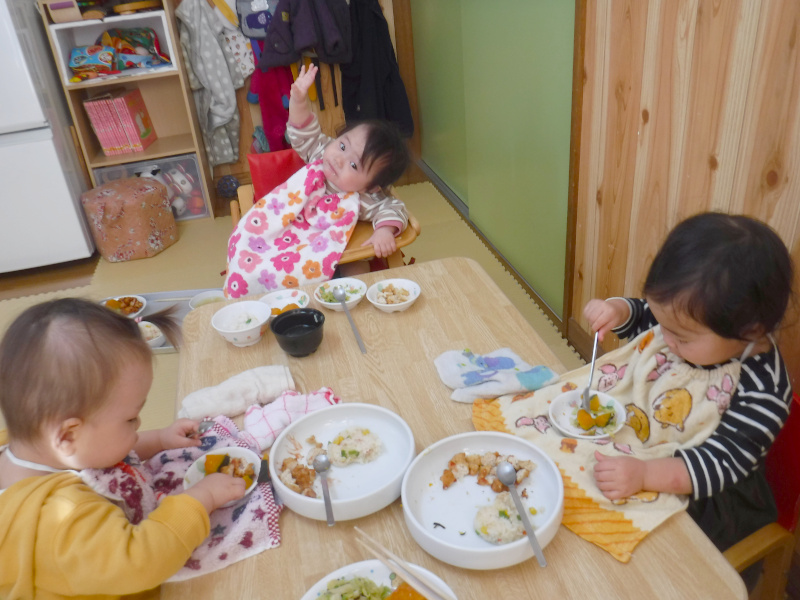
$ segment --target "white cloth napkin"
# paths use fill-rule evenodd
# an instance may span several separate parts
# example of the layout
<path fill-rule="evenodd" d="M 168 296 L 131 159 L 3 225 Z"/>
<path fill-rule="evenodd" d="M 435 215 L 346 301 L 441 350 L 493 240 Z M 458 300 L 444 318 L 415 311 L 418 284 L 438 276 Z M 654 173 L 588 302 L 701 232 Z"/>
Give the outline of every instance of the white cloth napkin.
<path fill-rule="evenodd" d="M 223 415 L 231 417 L 243 414 L 248 407 L 254 404 L 262 405 L 271 402 L 286 390 L 295 390 L 295 384 L 288 368 L 281 365 L 269 365 L 251 369 L 238 374 L 217 385 L 198 390 L 187 395 L 182 401 L 182 407 L 177 415 L 182 418 L 199 419 L 209 416 Z"/>
<path fill-rule="evenodd" d="M 455 390 L 450 399 L 461 402 L 470 403 L 478 399 L 491 399 L 507 394 L 535 390 L 558 379 L 558 375 L 546 366 L 532 366 L 526 363 L 509 348 L 503 348 L 485 355 L 478 355 L 467 349 L 460 351 L 445 351 L 433 361 L 444 384 Z"/>

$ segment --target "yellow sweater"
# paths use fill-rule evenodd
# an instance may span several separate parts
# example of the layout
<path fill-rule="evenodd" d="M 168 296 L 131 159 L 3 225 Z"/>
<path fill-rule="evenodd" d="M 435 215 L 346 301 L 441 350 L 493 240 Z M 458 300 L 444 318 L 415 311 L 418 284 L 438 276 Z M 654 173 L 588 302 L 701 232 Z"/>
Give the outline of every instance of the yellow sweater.
<path fill-rule="evenodd" d="M 3 600 L 30 599 L 90 598 L 97 600 L 131 595 L 157 587 L 181 568 L 194 550 L 210 534 L 209 516 L 199 501 L 185 494 L 167 497 L 147 518 L 137 525 L 131 525 L 121 509 L 89 488 L 74 473 L 57 473 L 23 479 L 0 493 L 0 596 Z"/>

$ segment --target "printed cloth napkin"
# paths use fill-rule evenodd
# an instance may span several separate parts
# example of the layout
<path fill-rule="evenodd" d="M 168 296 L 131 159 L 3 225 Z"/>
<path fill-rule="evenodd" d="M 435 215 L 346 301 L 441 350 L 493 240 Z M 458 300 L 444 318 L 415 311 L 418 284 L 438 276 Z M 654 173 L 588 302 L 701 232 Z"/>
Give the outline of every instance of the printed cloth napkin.
<path fill-rule="evenodd" d="M 341 399 L 329 388 L 325 387 L 306 395 L 292 390 L 287 390 L 274 400 L 265 406 L 255 405 L 250 406 L 246 411 L 244 419 L 244 427 L 247 433 L 252 435 L 262 451 L 270 447 L 283 430 L 292 422 L 310 412 L 340 403 Z"/>
<path fill-rule="evenodd" d="M 243 447 L 260 454 L 260 450 L 251 437 L 242 434 L 230 419 L 220 416 L 215 419 L 216 424 L 201 437 L 201 447 L 174 449 L 159 453 L 144 463 L 133 453 L 123 462 L 111 468 L 99 470 L 89 469 L 79 472 L 85 483 L 121 507 L 130 521 L 135 524 L 145 518 L 165 496 L 183 492 L 183 477 L 193 462 L 209 450 L 231 447 Z M 184 566 L 168 581 L 181 581 L 218 570 L 240 560 L 280 545 L 281 539 L 278 519 L 283 506 L 276 503 L 270 483 L 259 483 L 243 502 L 231 507 L 217 509 L 210 516 L 211 534 L 193 553 Z"/>
<path fill-rule="evenodd" d="M 479 400 L 473 403 L 473 424 L 477 430 L 494 430 L 522 436 L 542 448 L 560 468 L 565 489 L 564 525 L 580 536 L 606 550 L 621 562 L 628 562 L 636 545 L 650 532 L 672 515 L 687 508 L 687 496 L 644 491 L 626 499 L 612 502 L 604 497 L 596 486 L 593 475 L 596 450 L 608 456 L 630 455 L 644 460 L 672 456 L 677 449 L 697 446 L 710 436 L 719 424 L 726 405 L 714 401 L 720 391 L 738 383 L 741 365 L 737 360 L 710 370 L 693 367 L 671 353 L 664 342 L 659 326 L 641 334 L 626 345 L 597 359 L 592 388 L 609 393 L 626 407 L 625 426 L 611 439 L 577 439 L 562 437 L 550 421 L 548 408 L 552 400 L 563 392 L 584 387 L 588 379 L 590 364 L 562 375 L 556 383 L 532 392 L 505 395 L 494 400 Z"/>
<path fill-rule="evenodd" d="M 218 385 L 200 389 L 187 395 L 182 401 L 182 406 L 178 414 L 180 418 L 201 419 L 210 415 L 223 415 L 231 417 L 243 414 L 248 406 L 255 404 L 268 404 L 286 390 L 295 390 L 295 384 L 288 368 L 281 365 L 269 365 L 251 369 L 231 377 Z"/>
<path fill-rule="evenodd" d="M 227 299 L 314 283 L 321 283 L 331 278 L 357 222 L 359 206 L 359 193 L 327 193 L 325 177 L 319 160 L 300 169 L 285 182 L 257 201 L 254 205 L 239 221 L 229 239 L 227 273 L 223 288 Z"/>
<path fill-rule="evenodd" d="M 506 394 L 535 390 L 555 381 L 558 376 L 546 366 L 531 366 L 526 363 L 510 349 L 503 348 L 485 355 L 478 355 L 467 349 L 460 351 L 447 351 L 438 356 L 434 362 L 442 382 L 455 391 L 451 395 L 452 400 L 467 403 L 473 402 L 477 399 L 494 398 Z"/>

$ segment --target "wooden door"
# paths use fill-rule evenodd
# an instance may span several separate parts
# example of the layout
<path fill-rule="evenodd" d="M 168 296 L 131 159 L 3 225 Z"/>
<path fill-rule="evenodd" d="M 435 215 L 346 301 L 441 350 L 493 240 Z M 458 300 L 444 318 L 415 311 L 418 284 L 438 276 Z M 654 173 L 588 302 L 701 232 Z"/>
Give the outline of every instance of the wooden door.
<path fill-rule="evenodd" d="M 684 217 L 707 210 L 749 214 L 776 228 L 800 266 L 800 1 L 787 0 L 578 0 L 583 26 L 582 37 L 583 75 L 573 124 L 579 128 L 579 147 L 575 147 L 577 184 L 572 199 L 567 285 L 565 296 L 567 337 L 586 356 L 589 336 L 582 309 L 590 298 L 622 295 L 639 296 L 649 263 L 669 230 Z M 800 327 L 797 310 L 792 310 L 779 339 L 796 387 L 800 381 Z"/>

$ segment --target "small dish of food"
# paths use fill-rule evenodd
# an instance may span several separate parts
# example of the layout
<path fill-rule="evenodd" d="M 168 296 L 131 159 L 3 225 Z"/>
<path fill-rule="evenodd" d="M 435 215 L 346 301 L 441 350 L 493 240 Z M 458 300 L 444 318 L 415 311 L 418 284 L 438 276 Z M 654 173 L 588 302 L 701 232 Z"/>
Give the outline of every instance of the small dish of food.
<path fill-rule="evenodd" d="M 406 310 L 415 302 L 420 295 L 421 291 L 420 287 L 416 282 L 406 279 L 388 279 L 373 284 L 367 291 L 366 297 L 372 305 L 384 312 L 397 312 Z"/>
<path fill-rule="evenodd" d="M 267 324 L 271 316 L 270 308 L 262 302 L 246 300 L 226 305 L 215 312 L 211 319 L 212 326 L 222 337 L 235 346 L 240 347 L 245 347 L 253 345 L 259 342 L 267 328 Z"/>
<path fill-rule="evenodd" d="M 339 278 L 324 283 L 317 287 L 314 292 L 314 298 L 316 302 L 325 308 L 336 311 L 343 311 L 342 304 L 333 297 L 333 288 L 336 286 L 343 286 L 346 296 L 345 303 L 350 311 L 360 302 L 366 293 L 367 287 L 364 282 L 356 278 Z"/>
<path fill-rule="evenodd" d="M 113 311 L 130 318 L 135 318 L 141 315 L 145 309 L 147 303 L 145 298 L 139 295 L 127 295 L 125 296 L 118 296 L 106 298 L 100 301 L 100 304 Z"/>
<path fill-rule="evenodd" d="M 222 289 L 213 289 L 200 292 L 192 297 L 189 302 L 189 306 L 192 311 L 198 307 L 217 302 L 222 302 L 226 300 Z"/>
<path fill-rule="evenodd" d="M 308 307 L 310 301 L 310 297 L 306 292 L 296 289 L 288 289 L 284 290 L 280 290 L 269 293 L 259 298 L 259 301 L 268 305 L 271 309 L 272 316 L 276 316 L 284 312 L 295 309 Z"/>
<path fill-rule="evenodd" d="M 623 405 L 615 398 L 605 393 L 594 390 L 590 391 L 590 411 L 585 411 L 582 407 L 581 395 L 584 389 L 575 389 L 563 393 L 555 397 L 549 407 L 549 413 L 550 421 L 561 434 L 571 438 L 595 440 L 607 438 L 614 435 L 624 426 L 626 418 L 626 411 Z"/>
<path fill-rule="evenodd" d="M 164 345 L 166 338 L 160 328 L 148 321 L 140 321 L 138 324 L 143 337 L 151 348 L 156 348 Z"/>
<path fill-rule="evenodd" d="M 184 489 L 188 489 L 197 483 L 209 474 L 220 472 L 243 478 L 247 486 L 245 497 L 255 489 L 261 469 L 261 460 L 259 456 L 248 449 L 237 447 L 227 447 L 210 451 L 194 461 L 185 474 L 183 479 Z M 233 506 L 240 503 L 242 499 L 227 502 L 224 507 Z"/>

